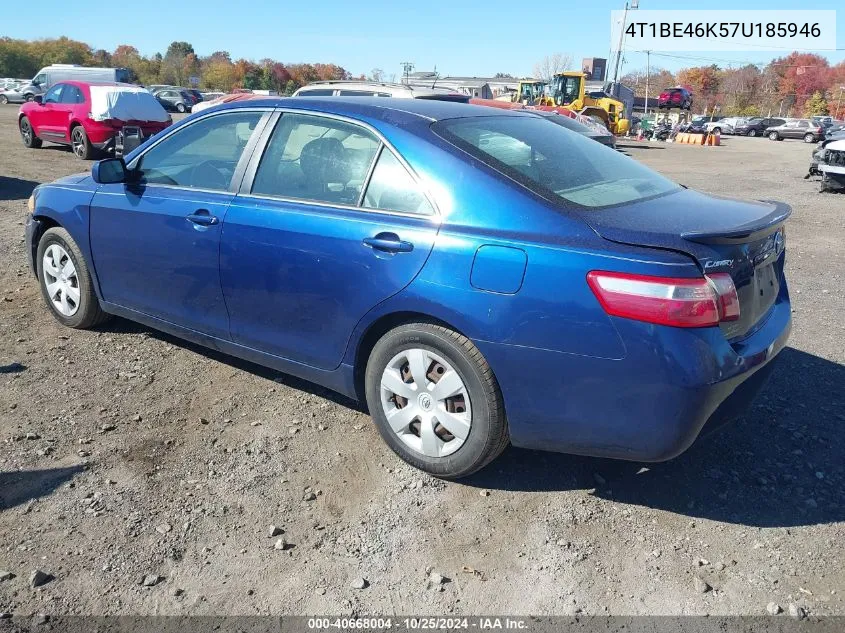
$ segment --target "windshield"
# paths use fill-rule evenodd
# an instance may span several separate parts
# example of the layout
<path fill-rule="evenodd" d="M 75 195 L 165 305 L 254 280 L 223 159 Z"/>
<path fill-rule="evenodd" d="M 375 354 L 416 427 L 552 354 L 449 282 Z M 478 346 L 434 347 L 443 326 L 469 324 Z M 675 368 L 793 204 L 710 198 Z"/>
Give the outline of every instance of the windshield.
<path fill-rule="evenodd" d="M 558 101 L 561 105 L 566 105 L 576 100 L 580 97 L 580 93 L 581 77 L 569 76 L 559 76 L 556 80 L 556 89 Z"/>
<path fill-rule="evenodd" d="M 536 116 L 490 116 L 444 120 L 434 124 L 432 129 L 446 140 L 537 194 L 553 202 L 567 201 L 586 208 L 597 208 L 633 202 L 673 192 L 680 188 L 676 184 L 621 153 L 597 143 L 586 137 Z"/>

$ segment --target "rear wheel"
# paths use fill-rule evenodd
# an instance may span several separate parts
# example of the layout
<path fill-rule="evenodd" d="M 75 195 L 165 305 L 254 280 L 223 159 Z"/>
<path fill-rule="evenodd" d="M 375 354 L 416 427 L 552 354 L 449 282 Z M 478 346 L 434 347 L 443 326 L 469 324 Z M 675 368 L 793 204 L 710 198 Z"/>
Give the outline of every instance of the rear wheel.
<path fill-rule="evenodd" d="M 751 137 L 755 137 L 757 136 L 757 132 L 756 129 L 750 129 L 747 134 L 747 135 Z"/>
<path fill-rule="evenodd" d="M 369 358 L 365 375 L 366 397 L 370 412 L 382 437 L 394 452 L 411 465 L 438 477 L 457 478 L 469 475 L 485 466 L 502 452 L 509 441 L 501 393 L 492 371 L 480 352 L 469 339 L 442 326 L 425 323 L 402 325 L 387 333 L 377 342 Z"/>
<path fill-rule="evenodd" d="M 19 128 L 23 144 L 28 148 L 40 148 L 42 145 L 42 141 L 36 135 L 28 118 L 25 116 L 20 119 Z"/>
<path fill-rule="evenodd" d="M 180 113 L 184 113 L 186 112 L 186 108 L 184 104 L 182 103 L 178 103 L 176 106 L 177 111 Z"/>
<path fill-rule="evenodd" d="M 8 104 L 8 99 L 6 95 L 0 95 L 0 104 L 1 104 L 5 105 Z"/>
<path fill-rule="evenodd" d="M 768 134 L 768 138 L 773 141 L 775 141 L 780 140 L 777 132 L 772 132 Z"/>
<path fill-rule="evenodd" d="M 815 142 L 816 138 L 812 133 L 807 133 L 803 138 L 804 142 L 807 143 L 811 143 Z"/>
<path fill-rule="evenodd" d="M 71 142 L 73 153 L 79 158 L 85 160 L 89 160 L 93 158 L 96 152 L 96 150 L 90 142 L 84 129 L 81 125 L 78 125 L 71 130 Z"/>
<path fill-rule="evenodd" d="M 47 230 L 39 241 L 37 252 L 37 271 L 43 298 L 55 318 L 65 326 L 78 329 L 86 329 L 106 321 L 110 316 L 100 308 L 87 265 L 77 244 L 66 230 L 60 227 L 54 227 Z"/>

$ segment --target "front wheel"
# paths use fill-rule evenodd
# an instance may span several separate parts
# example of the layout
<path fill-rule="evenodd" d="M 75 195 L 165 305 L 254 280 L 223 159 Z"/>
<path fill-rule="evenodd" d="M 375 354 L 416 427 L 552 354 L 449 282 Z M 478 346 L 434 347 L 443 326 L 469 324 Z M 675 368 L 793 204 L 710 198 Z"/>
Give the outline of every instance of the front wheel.
<path fill-rule="evenodd" d="M 47 230 L 38 242 L 37 257 L 37 271 L 43 298 L 55 318 L 65 326 L 77 329 L 87 329 L 105 321 L 110 317 L 100 307 L 86 262 L 77 244 L 66 230 L 60 227 L 54 227 Z"/>
<path fill-rule="evenodd" d="M 768 134 L 768 138 L 773 141 L 775 141 L 780 140 L 777 132 L 772 132 Z"/>
<path fill-rule="evenodd" d="M 23 144 L 28 148 L 40 148 L 42 145 L 42 141 L 36 135 L 28 118 L 25 116 L 20 119 L 19 128 Z"/>
<path fill-rule="evenodd" d="M 381 436 L 394 452 L 411 465 L 435 476 L 450 479 L 467 476 L 485 466 L 502 452 L 508 443 L 508 433 L 502 397 L 496 380 L 487 362 L 469 339 L 445 327 L 426 323 L 415 323 L 398 327 L 384 335 L 376 344 L 367 363 L 365 382 L 367 404 Z"/>

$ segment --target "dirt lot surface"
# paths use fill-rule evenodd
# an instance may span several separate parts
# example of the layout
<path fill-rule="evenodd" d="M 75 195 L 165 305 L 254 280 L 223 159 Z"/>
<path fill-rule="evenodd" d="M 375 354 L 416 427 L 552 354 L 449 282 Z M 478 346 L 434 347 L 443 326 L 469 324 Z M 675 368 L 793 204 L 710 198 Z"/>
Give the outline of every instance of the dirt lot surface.
<path fill-rule="evenodd" d="M 210 352 L 118 318 L 97 331 L 72 331 L 58 326 L 46 309 L 25 261 L 23 235 L 27 198 L 35 184 L 91 168 L 63 148 L 24 149 L 15 130 L 16 106 L 0 107 L 0 612 L 19 614 L 279 614 L 302 613 L 766 614 L 767 607 L 811 615 L 845 614 L 845 493 L 845 195 L 819 194 L 817 183 L 804 180 L 811 147 L 800 142 L 727 138 L 722 148 L 637 144 L 628 153 L 685 185 L 720 194 L 784 200 L 795 208 L 787 230 L 788 274 L 794 301 L 794 330 L 771 383 L 746 419 L 699 443 L 675 461 L 650 466 L 510 449 L 488 469 L 461 483 L 443 483 L 404 466 L 382 443 L 368 417 L 352 403 L 311 385 Z M 38 568 L 53 578 L 33 589 L 29 577 Z"/>

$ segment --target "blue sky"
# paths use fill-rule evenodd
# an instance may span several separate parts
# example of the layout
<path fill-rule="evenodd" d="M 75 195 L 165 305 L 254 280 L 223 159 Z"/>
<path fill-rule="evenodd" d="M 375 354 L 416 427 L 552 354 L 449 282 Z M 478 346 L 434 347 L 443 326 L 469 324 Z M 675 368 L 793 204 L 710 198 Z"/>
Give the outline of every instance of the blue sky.
<path fill-rule="evenodd" d="M 0 35 L 28 39 L 65 35 L 111 51 L 121 43 L 133 44 L 144 54 L 163 52 L 172 40 L 189 40 L 200 55 L 226 49 L 236 58 L 258 59 L 269 56 L 284 62 L 334 62 L 357 74 L 381 67 L 388 75 L 401 73 L 400 62 L 411 60 L 419 71 L 436 67 L 441 74 L 486 76 L 501 72 L 530 76 L 534 63 L 545 55 L 558 52 L 571 55 L 576 67 L 584 56 L 608 57 L 611 10 L 624 8 L 623 0 L 578 0 L 569 3 L 558 0 L 460 2 L 456 0 L 397 1 L 393 0 L 319 0 L 315 1 L 257 0 L 146 0 L 122 17 L 120 8 L 133 5 L 124 1 L 112 8 L 84 3 L 69 11 L 67 0 L 38 0 L 38 16 L 53 16 L 48 20 L 33 19 L 31 11 L 1 10 Z M 798 9 L 794 0 L 709 0 L 706 9 Z M 720 60 L 766 62 L 781 54 L 769 52 L 675 53 L 671 55 Z M 806 9 L 841 9 L 837 16 L 837 48 L 845 48 L 845 3 L 825 0 L 807 3 Z M 652 64 L 672 70 L 709 61 L 652 56 Z M 702 4 L 688 5 L 675 1 L 641 0 L 640 9 L 706 8 Z M 645 68 L 645 55 L 628 51 L 623 71 Z M 825 53 L 834 63 L 845 59 L 845 51 Z"/>

